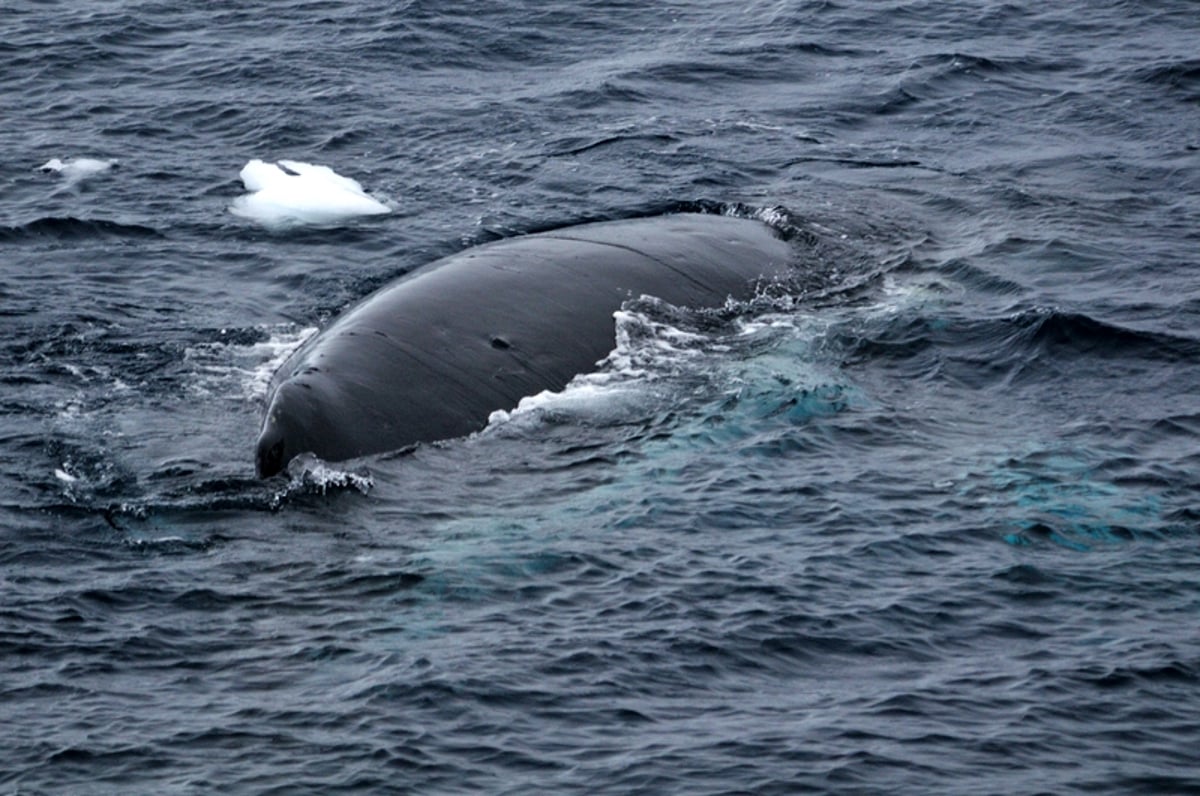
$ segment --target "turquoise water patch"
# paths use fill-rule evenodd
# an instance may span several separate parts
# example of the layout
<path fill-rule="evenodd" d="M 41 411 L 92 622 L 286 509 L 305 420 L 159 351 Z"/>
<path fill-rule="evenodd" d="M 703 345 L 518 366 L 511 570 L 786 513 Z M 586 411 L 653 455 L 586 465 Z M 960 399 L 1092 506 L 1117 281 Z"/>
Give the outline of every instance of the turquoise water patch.
<path fill-rule="evenodd" d="M 1005 542 L 1015 546 L 1027 546 L 1047 542 L 1084 553 L 1102 545 L 1120 544 L 1160 534 L 1161 498 L 1120 486 L 1105 477 L 1085 452 L 1037 452 L 1021 458 L 1008 459 L 992 476 L 993 484 L 999 492 L 1011 497 L 1005 522 L 1016 529 L 1002 536 Z"/>

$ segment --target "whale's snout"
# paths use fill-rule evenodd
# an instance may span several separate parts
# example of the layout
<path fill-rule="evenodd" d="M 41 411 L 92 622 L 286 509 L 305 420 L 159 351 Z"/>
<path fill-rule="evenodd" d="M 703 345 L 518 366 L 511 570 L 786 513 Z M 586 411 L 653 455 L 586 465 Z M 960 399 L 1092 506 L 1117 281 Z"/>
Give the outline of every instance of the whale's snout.
<path fill-rule="evenodd" d="M 258 440 L 256 455 L 256 470 L 259 478 L 269 478 L 281 472 L 287 463 L 286 450 L 286 443 L 283 435 L 276 425 L 268 422 Z"/>

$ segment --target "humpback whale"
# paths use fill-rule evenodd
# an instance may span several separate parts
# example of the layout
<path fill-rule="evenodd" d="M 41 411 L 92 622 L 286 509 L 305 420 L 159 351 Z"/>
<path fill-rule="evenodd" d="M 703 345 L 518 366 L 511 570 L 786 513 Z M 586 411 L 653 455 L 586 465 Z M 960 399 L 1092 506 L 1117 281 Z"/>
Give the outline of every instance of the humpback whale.
<path fill-rule="evenodd" d="M 511 238 L 472 248 L 423 266 L 376 291 L 298 348 L 274 373 L 256 452 L 256 470 L 263 479 L 281 472 L 292 458 L 307 451 L 326 461 L 340 461 L 466 435 L 484 427 L 492 411 L 513 409 L 522 398 L 547 390 L 561 390 L 576 375 L 594 369 L 615 347 L 614 314 L 627 299 L 646 295 L 689 308 L 721 307 L 728 299 L 751 299 L 760 285 L 787 274 L 790 248 L 777 229 L 756 220 L 692 213 L 593 223 Z"/>

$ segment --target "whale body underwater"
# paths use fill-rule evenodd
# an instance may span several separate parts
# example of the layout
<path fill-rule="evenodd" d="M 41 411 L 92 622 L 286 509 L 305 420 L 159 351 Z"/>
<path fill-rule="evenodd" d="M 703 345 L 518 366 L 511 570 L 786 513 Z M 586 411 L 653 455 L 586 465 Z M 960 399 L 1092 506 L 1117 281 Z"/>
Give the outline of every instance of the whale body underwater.
<path fill-rule="evenodd" d="M 760 286 L 788 274 L 791 247 L 778 230 L 759 220 L 689 213 L 638 219 L 592 223 L 502 240 L 472 248 L 422 266 L 370 295 L 294 351 L 273 375 L 256 453 L 257 474 L 264 478 L 280 473 L 295 456 L 308 452 L 330 463 L 407 448 L 415 444 L 461 437 L 484 428 L 492 412 L 515 408 L 522 398 L 547 390 L 562 390 L 574 376 L 593 370 L 615 347 L 614 314 L 626 300 L 646 295 L 687 308 L 721 307 L 728 299 L 751 299 Z"/>

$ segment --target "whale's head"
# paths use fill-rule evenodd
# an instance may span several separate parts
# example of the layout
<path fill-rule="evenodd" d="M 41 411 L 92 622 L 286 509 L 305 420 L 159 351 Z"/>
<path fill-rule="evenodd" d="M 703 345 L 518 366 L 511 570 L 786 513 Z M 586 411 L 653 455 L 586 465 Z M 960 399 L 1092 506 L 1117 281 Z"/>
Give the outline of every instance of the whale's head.
<path fill-rule="evenodd" d="M 256 461 L 256 470 L 259 478 L 269 478 L 281 472 L 294 454 L 289 454 L 286 437 L 277 425 L 269 423 L 263 429 L 257 442 Z"/>
<path fill-rule="evenodd" d="M 287 380 L 280 384 L 272 396 L 257 443 L 256 452 L 256 470 L 259 478 L 267 478 L 283 472 L 292 458 L 307 452 L 329 460 L 334 458 L 322 441 L 328 422 L 311 392 L 311 385 L 293 380 Z"/>

